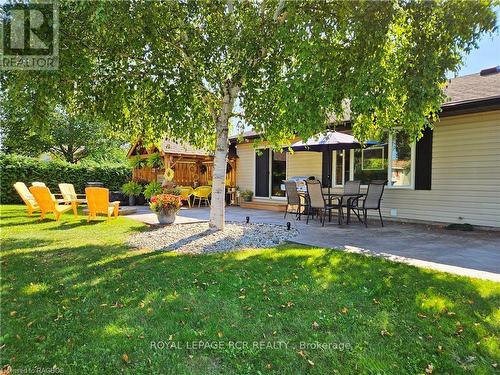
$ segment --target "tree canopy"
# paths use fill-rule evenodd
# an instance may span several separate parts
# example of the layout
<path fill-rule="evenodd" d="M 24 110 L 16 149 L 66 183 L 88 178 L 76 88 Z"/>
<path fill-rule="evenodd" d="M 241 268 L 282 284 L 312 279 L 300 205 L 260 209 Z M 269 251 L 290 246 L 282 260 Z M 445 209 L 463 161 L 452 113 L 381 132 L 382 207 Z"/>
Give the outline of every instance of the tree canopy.
<path fill-rule="evenodd" d="M 447 72 L 459 69 L 462 54 L 474 48 L 483 33 L 495 30 L 495 15 L 492 2 L 487 0 L 477 1 L 236 1 L 201 1 L 65 2 L 60 4 L 60 68 L 56 71 L 39 72 L 29 71 L 3 72 L 0 83 L 4 91 L 2 100 L 21 105 L 29 99 L 32 126 L 43 126 L 47 108 L 60 102 L 77 113 L 89 113 L 112 122 L 114 126 L 132 136 L 159 138 L 165 136 L 216 149 L 214 184 L 215 212 L 223 211 L 223 186 L 228 126 L 230 118 L 239 118 L 249 124 L 274 146 L 280 146 L 295 134 L 305 139 L 322 130 L 334 119 L 350 117 L 354 134 L 363 141 L 384 130 L 399 127 L 415 138 L 436 118 L 444 99 L 442 89 Z M 241 113 L 234 113 L 235 101 L 240 103 Z"/>

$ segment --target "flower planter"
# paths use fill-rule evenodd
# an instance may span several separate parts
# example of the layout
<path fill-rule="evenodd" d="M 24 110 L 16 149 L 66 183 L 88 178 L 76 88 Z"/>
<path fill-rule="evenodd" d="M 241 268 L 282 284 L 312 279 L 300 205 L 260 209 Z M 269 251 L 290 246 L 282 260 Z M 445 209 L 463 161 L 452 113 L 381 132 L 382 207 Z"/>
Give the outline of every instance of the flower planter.
<path fill-rule="evenodd" d="M 174 223 L 176 216 L 176 215 L 178 211 L 176 210 L 169 210 L 167 211 L 161 211 L 157 213 L 158 220 L 160 224 L 170 224 Z"/>

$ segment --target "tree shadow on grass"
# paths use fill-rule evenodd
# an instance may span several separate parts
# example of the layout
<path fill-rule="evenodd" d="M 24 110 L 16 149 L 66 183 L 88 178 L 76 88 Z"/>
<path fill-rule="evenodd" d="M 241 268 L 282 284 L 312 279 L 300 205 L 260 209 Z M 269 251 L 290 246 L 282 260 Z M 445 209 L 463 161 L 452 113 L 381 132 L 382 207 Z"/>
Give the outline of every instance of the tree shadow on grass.
<path fill-rule="evenodd" d="M 49 250 L 53 253 L 42 266 L 35 258 L 11 253 L 7 270 L 9 287 L 3 294 L 4 311 L 17 310 L 15 317 L 9 317 L 4 359 L 17 355 L 17 361 L 29 363 L 34 358 L 39 366 L 54 365 L 67 369 L 109 372 L 120 370 L 133 372 L 156 371 L 166 368 L 188 373 L 197 361 L 203 362 L 208 358 L 225 370 L 237 372 L 241 365 L 253 372 L 260 371 L 270 362 L 285 372 L 325 373 L 337 368 L 394 373 L 422 372 L 430 361 L 443 372 L 457 372 L 467 354 L 476 358 L 469 366 L 483 366 L 494 358 L 493 353 L 476 345 L 489 332 L 494 333 L 496 329 L 486 317 L 492 316 L 499 301 L 498 294 L 487 295 L 468 279 L 424 270 L 383 260 L 331 250 L 313 250 L 309 247 L 289 244 L 274 250 L 255 251 L 197 256 L 135 250 L 123 245 L 65 247 Z M 236 340 L 247 341 L 274 340 L 330 342 L 335 339 L 350 342 L 353 348 L 350 352 L 309 351 L 305 354 L 316 364 L 313 369 L 293 350 L 242 350 L 235 353 L 182 349 L 158 352 L 151 348 L 151 341 L 168 340 L 171 335 L 182 342 L 205 340 Z M 435 353 L 439 344 L 447 349 L 442 353 Z M 131 359 L 129 363 L 122 361 L 123 352 Z M 457 320 L 464 327 L 463 332 L 458 333 Z M 310 329 L 314 321 L 318 321 L 318 329 Z M 18 341 L 16 334 L 27 339 Z"/>

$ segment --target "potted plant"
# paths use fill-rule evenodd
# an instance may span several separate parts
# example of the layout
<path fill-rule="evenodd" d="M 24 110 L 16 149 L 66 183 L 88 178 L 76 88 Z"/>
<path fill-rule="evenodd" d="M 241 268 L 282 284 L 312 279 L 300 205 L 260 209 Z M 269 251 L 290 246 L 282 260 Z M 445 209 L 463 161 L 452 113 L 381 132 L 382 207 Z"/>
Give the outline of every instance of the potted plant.
<path fill-rule="evenodd" d="M 141 193 L 143 188 L 140 184 L 134 181 L 129 181 L 122 186 L 122 192 L 129 197 L 129 205 L 134 207 L 135 203 L 135 197 L 138 197 Z"/>
<path fill-rule="evenodd" d="M 148 156 L 146 165 L 151 168 L 152 168 L 153 171 L 159 170 L 164 168 L 164 163 L 163 159 L 159 153 L 153 153 Z"/>
<path fill-rule="evenodd" d="M 159 194 L 163 191 L 162 187 L 160 183 L 155 181 L 151 182 L 145 186 L 143 193 L 144 197 L 149 200 L 154 196 Z"/>
<path fill-rule="evenodd" d="M 251 190 L 246 190 L 240 193 L 240 194 L 244 201 L 246 202 L 250 202 L 252 201 L 253 193 Z"/>
<path fill-rule="evenodd" d="M 158 220 L 161 224 L 171 224 L 175 221 L 176 213 L 180 210 L 181 204 L 181 196 L 172 194 L 166 194 L 159 194 L 152 197 L 150 201 L 150 206 L 151 210 L 157 214 Z"/>

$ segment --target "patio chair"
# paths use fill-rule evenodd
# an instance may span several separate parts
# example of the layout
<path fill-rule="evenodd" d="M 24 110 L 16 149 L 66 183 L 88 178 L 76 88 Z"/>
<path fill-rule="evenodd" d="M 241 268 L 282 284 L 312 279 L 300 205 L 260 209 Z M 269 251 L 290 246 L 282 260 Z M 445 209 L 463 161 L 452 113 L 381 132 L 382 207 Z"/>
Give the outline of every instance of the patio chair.
<path fill-rule="evenodd" d="M 325 220 L 326 212 L 328 212 L 331 218 L 331 209 L 340 209 L 340 201 L 335 205 L 327 204 L 322 191 L 321 182 L 317 180 L 307 180 L 306 183 L 308 195 L 308 199 L 309 209 L 307 215 L 306 224 L 308 224 L 309 218 L 313 211 L 318 211 L 323 227 Z M 338 219 L 340 225 L 340 214 Z"/>
<path fill-rule="evenodd" d="M 46 184 L 44 182 L 34 181 L 36 182 L 32 182 L 32 186 L 41 187 L 46 187 Z M 64 203 L 64 199 L 58 198 L 56 198 L 56 195 L 59 196 L 61 196 L 61 194 L 53 194 L 51 192 L 52 197 L 59 203 Z"/>
<path fill-rule="evenodd" d="M 198 207 L 200 207 L 202 201 L 206 202 L 207 205 L 210 205 L 210 201 L 209 198 L 211 194 L 212 190 L 212 186 L 200 186 L 195 189 L 194 189 L 192 194 L 194 197 L 193 201 L 193 205 L 197 204 L 196 203 L 197 198 L 198 200 Z"/>
<path fill-rule="evenodd" d="M 188 205 L 191 209 L 191 197 L 193 194 L 194 190 L 192 187 L 188 186 L 180 186 L 180 189 L 181 201 L 187 201 L 188 203 Z"/>
<path fill-rule="evenodd" d="M 358 198 L 351 198 L 347 196 L 343 196 L 341 202 L 342 209 L 341 211 L 344 216 L 343 207 L 347 208 L 348 212 L 350 210 L 361 220 L 355 208 L 357 206 Z M 344 183 L 344 194 L 360 194 L 361 181 L 357 180 L 351 180 Z"/>
<path fill-rule="evenodd" d="M 61 183 L 58 185 L 62 196 L 65 203 L 71 205 L 73 209 L 74 214 L 77 215 L 77 209 L 78 205 L 82 204 L 86 204 L 87 202 L 85 198 L 85 194 L 77 194 L 73 184 L 65 183 Z"/>
<path fill-rule="evenodd" d="M 119 212 L 119 207 L 120 201 L 109 202 L 109 189 L 105 188 L 97 187 L 87 187 L 85 191 L 87 198 L 87 202 L 89 213 L 87 220 L 88 223 L 91 218 L 96 218 L 98 214 L 103 214 L 107 216 L 107 220 L 109 220 L 112 214 L 116 218 Z"/>
<path fill-rule="evenodd" d="M 367 210 L 378 210 L 381 226 L 383 227 L 384 225 L 380 209 L 382 197 L 387 180 L 374 180 L 369 183 L 366 195 L 359 199 L 357 208 L 358 212 L 358 219 L 359 217 L 359 211 L 363 211 L 363 222 L 367 228 Z"/>
<path fill-rule="evenodd" d="M 36 211 L 40 210 L 40 208 L 37 203 L 35 199 L 31 193 L 26 185 L 22 182 L 16 182 L 13 186 L 25 204 L 26 204 L 28 212 L 28 216 L 32 216 L 33 212 Z"/>
<path fill-rule="evenodd" d="M 46 186 L 30 186 L 29 190 L 33 196 L 41 210 L 41 219 L 44 220 L 46 213 L 53 213 L 57 222 L 63 213 L 70 210 L 72 207 L 68 205 L 60 205 L 58 201 L 54 197 Z"/>
<path fill-rule="evenodd" d="M 302 213 L 302 208 L 307 208 L 307 201 L 303 204 L 302 200 L 306 197 L 298 192 L 296 182 L 292 180 L 286 180 L 284 181 L 287 200 L 286 210 L 284 216 L 285 219 L 287 214 L 295 214 L 300 221 Z M 294 211 L 289 211 L 290 206 L 296 206 L 298 210 Z"/>

